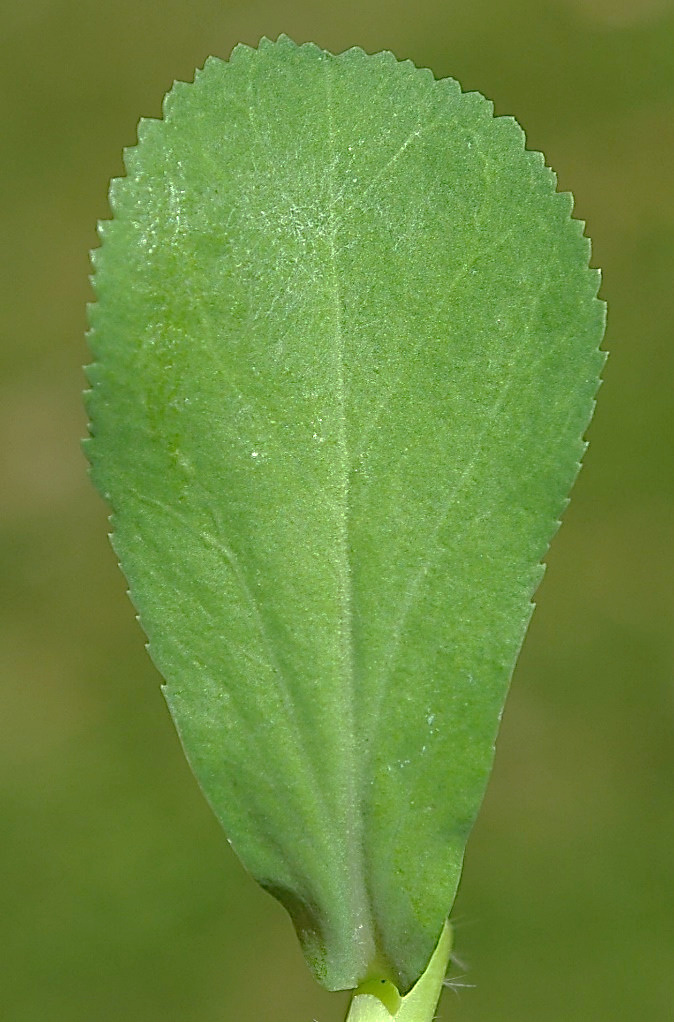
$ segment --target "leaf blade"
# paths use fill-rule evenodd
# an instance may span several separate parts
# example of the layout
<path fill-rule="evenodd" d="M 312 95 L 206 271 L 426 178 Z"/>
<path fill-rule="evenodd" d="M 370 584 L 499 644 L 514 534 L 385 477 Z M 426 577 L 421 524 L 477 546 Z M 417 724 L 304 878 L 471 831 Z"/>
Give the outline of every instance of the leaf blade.
<path fill-rule="evenodd" d="M 188 757 L 212 805 L 248 868 L 290 909 L 314 970 L 328 987 L 347 987 L 380 972 L 408 990 L 426 966 L 457 886 L 465 842 L 484 790 L 505 690 L 528 620 L 542 561 L 578 466 L 601 363 L 598 347 L 604 321 L 595 274 L 587 270 L 589 248 L 539 156 L 525 152 L 522 131 L 511 119 L 495 119 L 485 99 L 384 54 L 370 57 L 355 49 L 337 57 L 282 39 L 235 51 L 229 63 L 211 60 L 192 86 L 178 85 L 167 98 L 164 123 L 146 123 L 127 159 L 128 178 L 116 185 L 96 276 L 91 457 L 98 486 L 112 498 L 118 551 Z"/>

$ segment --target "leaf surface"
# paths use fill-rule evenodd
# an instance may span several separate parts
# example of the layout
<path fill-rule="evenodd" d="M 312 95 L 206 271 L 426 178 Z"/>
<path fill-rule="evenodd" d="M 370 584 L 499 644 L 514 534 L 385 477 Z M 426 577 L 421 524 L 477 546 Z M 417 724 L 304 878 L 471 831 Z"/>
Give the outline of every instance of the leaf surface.
<path fill-rule="evenodd" d="M 114 543 L 189 761 L 237 853 L 255 877 L 287 906 L 317 977 L 331 989 L 354 987 L 366 978 L 384 976 L 406 991 L 424 970 L 454 899 L 466 841 L 483 795 L 506 690 L 531 612 L 542 561 L 576 475 L 602 363 L 603 304 L 597 300 L 598 272 L 588 269 L 589 243 L 540 155 L 525 150 L 523 132 L 512 118 L 495 117 L 488 101 L 385 53 L 369 56 L 356 48 L 338 56 L 284 38 L 207 62 L 192 84 L 177 83 L 166 97 L 163 120 L 141 122 L 138 146 L 126 152 L 127 176 L 111 186 L 112 220 L 101 225 L 102 247 L 94 254 L 96 303 L 91 309 L 90 419 L 92 476 L 113 509 Z"/>

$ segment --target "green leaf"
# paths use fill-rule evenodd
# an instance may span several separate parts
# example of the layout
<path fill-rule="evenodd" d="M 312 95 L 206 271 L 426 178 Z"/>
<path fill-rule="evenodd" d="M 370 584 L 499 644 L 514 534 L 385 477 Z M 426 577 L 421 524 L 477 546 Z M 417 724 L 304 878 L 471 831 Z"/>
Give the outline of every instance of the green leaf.
<path fill-rule="evenodd" d="M 466 841 L 483 795 L 506 690 L 531 612 L 542 560 L 576 475 L 602 363 L 603 304 L 597 300 L 598 272 L 588 269 L 589 244 L 541 155 L 525 151 L 522 129 L 481 97 L 385 53 L 369 56 L 356 48 L 338 56 L 284 38 L 209 61 L 191 84 L 177 83 L 166 97 L 163 120 L 141 122 L 138 146 L 126 152 L 127 176 L 111 186 L 112 221 L 102 224 L 91 319 L 90 455 L 95 482 L 112 506 L 115 546 L 190 764 L 235 849 L 253 875 L 288 907 L 316 976 L 329 988 L 347 988 L 381 976 L 406 992 L 425 969 L 455 896 Z"/>

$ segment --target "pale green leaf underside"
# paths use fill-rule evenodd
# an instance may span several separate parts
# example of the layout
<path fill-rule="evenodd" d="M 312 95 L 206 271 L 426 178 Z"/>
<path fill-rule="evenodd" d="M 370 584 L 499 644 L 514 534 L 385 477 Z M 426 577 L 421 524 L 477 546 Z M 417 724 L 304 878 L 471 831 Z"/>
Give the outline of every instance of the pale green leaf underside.
<path fill-rule="evenodd" d="M 190 763 L 234 847 L 252 873 L 289 908 L 316 975 L 330 988 L 352 987 L 368 976 L 386 976 L 405 990 L 422 974 L 454 899 L 465 843 L 484 792 L 506 688 L 527 624 L 543 558 L 578 468 L 598 380 L 604 311 L 596 296 L 599 274 L 588 269 L 589 244 L 541 156 L 524 150 L 524 134 L 512 118 L 494 118 L 488 101 L 385 53 L 370 57 L 355 49 L 337 56 L 284 39 L 236 49 L 228 63 L 211 58 L 192 84 L 177 83 L 166 98 L 163 121 L 142 121 L 138 146 L 126 153 L 127 176 L 112 186 L 113 220 L 102 225 L 103 248 L 95 254 L 97 304 L 91 308 L 91 458 L 95 481 L 114 509 L 114 542 Z"/>

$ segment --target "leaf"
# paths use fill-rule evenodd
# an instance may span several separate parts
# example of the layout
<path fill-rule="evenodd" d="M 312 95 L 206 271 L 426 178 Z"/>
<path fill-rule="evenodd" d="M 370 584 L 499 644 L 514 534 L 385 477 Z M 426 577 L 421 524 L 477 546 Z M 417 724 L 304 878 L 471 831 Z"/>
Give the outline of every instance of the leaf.
<path fill-rule="evenodd" d="M 91 308 L 90 455 L 95 482 L 113 508 L 114 543 L 189 761 L 237 853 L 256 878 L 289 909 L 316 977 L 333 990 L 382 976 L 406 992 L 424 970 L 455 896 L 466 841 L 484 792 L 507 685 L 528 623 L 545 553 L 578 469 L 602 360 L 603 305 L 597 300 L 598 272 L 588 269 L 589 243 L 540 155 L 525 151 L 523 132 L 512 118 L 494 118 L 491 103 L 386 52 L 371 57 L 356 48 L 337 56 L 284 38 L 234 50 L 229 63 L 210 58 L 191 84 L 176 83 L 166 98 L 163 121 L 141 121 L 138 146 L 126 152 L 127 177 L 111 185 L 113 220 L 101 225 L 102 248 L 94 254 L 97 303 Z"/>

